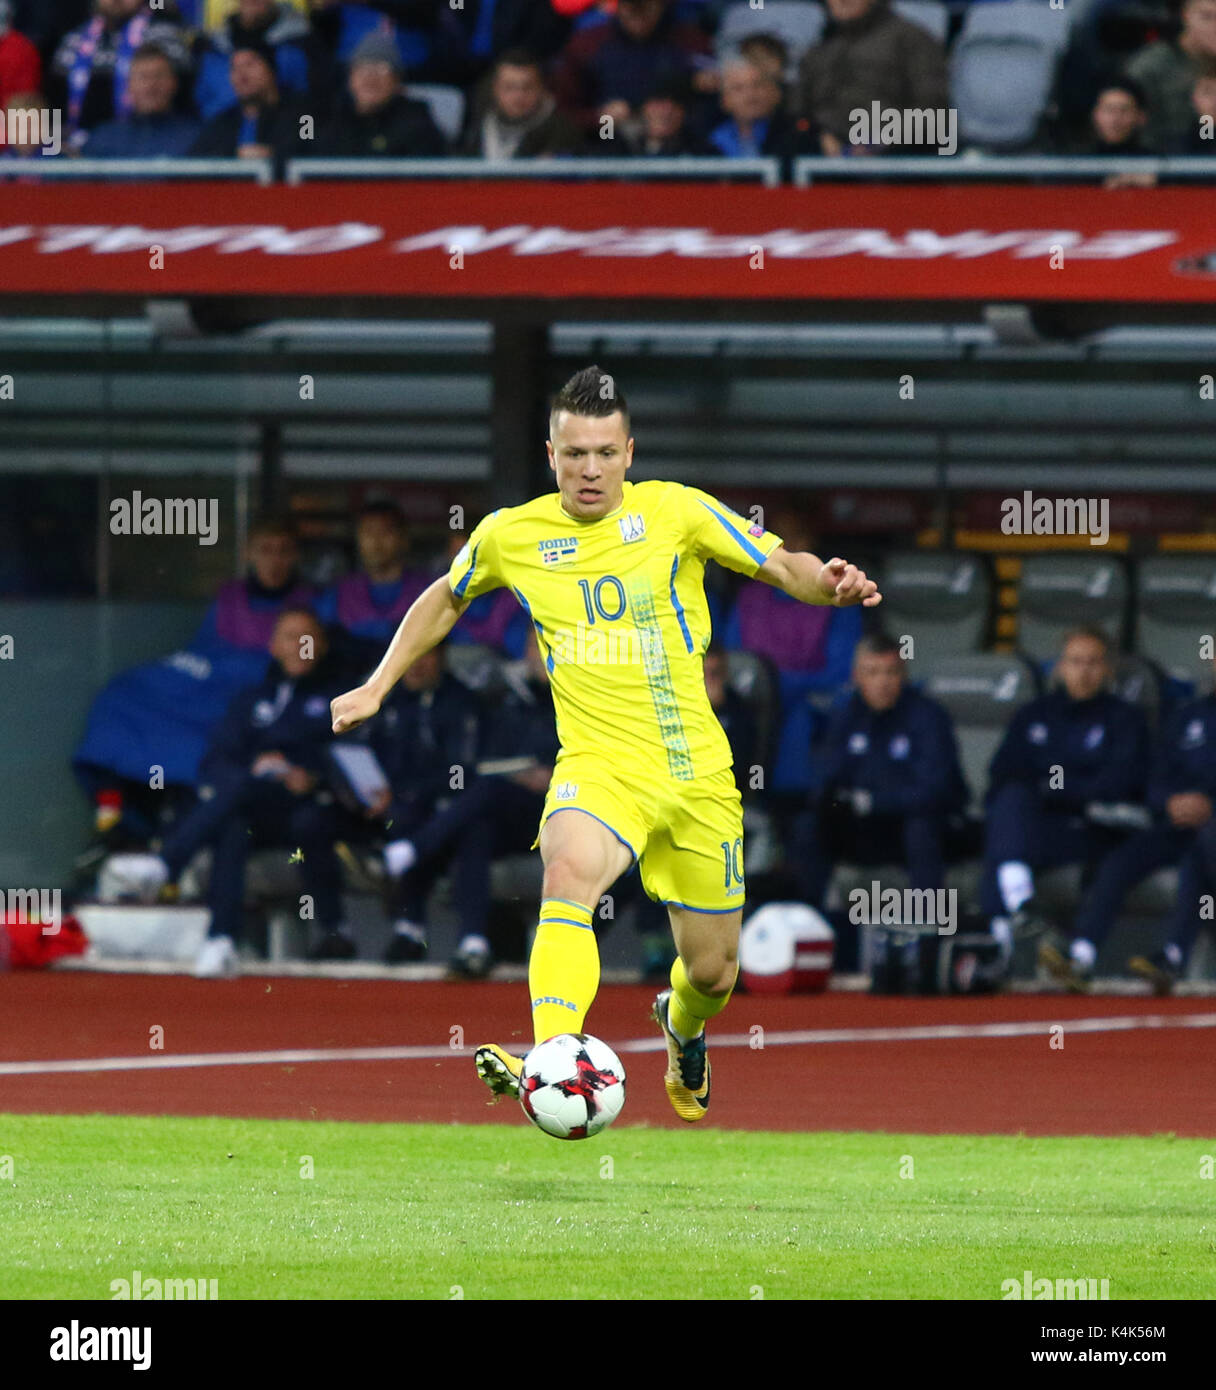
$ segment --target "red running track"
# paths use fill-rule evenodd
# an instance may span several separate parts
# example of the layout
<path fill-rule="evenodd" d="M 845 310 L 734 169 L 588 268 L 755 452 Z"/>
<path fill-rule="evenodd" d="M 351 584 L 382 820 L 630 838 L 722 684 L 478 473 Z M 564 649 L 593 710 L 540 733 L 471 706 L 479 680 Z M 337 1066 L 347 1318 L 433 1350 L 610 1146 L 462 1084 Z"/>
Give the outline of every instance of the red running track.
<path fill-rule="evenodd" d="M 210 1115 L 354 1120 L 519 1123 L 513 1104 L 488 1105 L 468 1054 L 453 1051 L 450 1043 L 494 1041 L 507 1045 L 527 1043 L 526 987 L 519 985 L 251 977 L 201 982 L 187 977 L 53 972 L 0 975 L 0 1112 Z M 715 1098 L 710 1125 L 725 1128 L 1108 1135 L 1171 1132 L 1190 1137 L 1212 1136 L 1216 1072 L 1215 1003 L 1197 998 L 1010 996 L 994 999 L 892 999 L 835 993 L 791 998 L 737 996 L 711 1030 Z M 432 1048 L 437 1055 L 408 1060 L 297 1062 L 21 1075 L 3 1074 L 7 1063 L 61 1059 L 180 1058 L 187 1054 L 311 1048 L 402 1047 Z M 772 1035 L 783 1030 L 965 1026 L 1018 1021 L 1036 1029 L 1030 1036 L 845 1040 L 780 1045 Z M 640 986 L 604 986 L 588 1021 L 592 1031 L 614 1045 L 659 1037 L 647 1014 L 654 991 Z M 623 1051 L 629 1078 L 628 1122 L 679 1127 L 662 1090 L 663 1053 Z M 1205 1025 L 1078 1030 L 1071 1021 L 1152 1017 L 1166 1021 L 1196 1019 Z M 1051 1047 L 1052 1024 L 1063 1024 L 1062 1047 Z M 713 1046 L 713 1034 L 738 1038 L 738 1044 Z M 154 1028 L 163 1028 L 163 1051 L 151 1047 Z"/>

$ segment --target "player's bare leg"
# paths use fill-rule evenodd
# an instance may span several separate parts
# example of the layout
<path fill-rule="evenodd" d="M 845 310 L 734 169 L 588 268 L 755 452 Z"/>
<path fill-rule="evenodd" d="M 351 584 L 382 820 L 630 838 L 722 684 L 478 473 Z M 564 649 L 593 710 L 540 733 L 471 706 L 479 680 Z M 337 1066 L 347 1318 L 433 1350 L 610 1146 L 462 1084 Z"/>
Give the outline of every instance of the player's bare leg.
<path fill-rule="evenodd" d="M 536 1043 L 561 1033 L 580 1032 L 599 985 L 599 952 L 592 927 L 593 912 L 605 890 L 630 866 L 632 853 L 602 822 L 575 808 L 551 813 L 542 830 L 540 848 L 545 869 L 538 928 L 529 961 L 529 983 Z M 478 1047 L 475 1057 L 478 1074 L 496 1095 L 517 1096 L 523 1059 L 492 1043 Z"/>
<path fill-rule="evenodd" d="M 678 955 L 672 970 L 672 988 L 658 994 L 652 1015 L 663 1030 L 668 1049 L 668 1068 L 664 1081 L 671 1104 L 680 1118 L 692 1123 L 704 1117 L 710 1102 L 711 1072 L 705 1037 L 705 1023 L 725 1007 L 735 984 L 738 969 L 737 954 L 742 912 L 701 913 L 671 905 L 668 909 Z"/>

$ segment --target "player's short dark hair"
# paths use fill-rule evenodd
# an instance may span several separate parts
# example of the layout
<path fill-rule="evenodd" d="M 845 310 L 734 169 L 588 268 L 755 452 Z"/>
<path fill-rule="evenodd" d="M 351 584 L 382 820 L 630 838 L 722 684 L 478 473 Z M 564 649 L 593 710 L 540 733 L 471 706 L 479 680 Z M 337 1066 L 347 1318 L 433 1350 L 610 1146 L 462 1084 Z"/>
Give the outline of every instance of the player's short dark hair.
<path fill-rule="evenodd" d="M 400 504 L 389 498 L 370 499 L 360 507 L 356 515 L 356 523 L 370 517 L 380 517 L 390 522 L 402 531 L 408 530 L 408 522 L 404 511 Z"/>
<path fill-rule="evenodd" d="M 1102 647 L 1105 654 L 1108 659 L 1112 657 L 1115 649 L 1112 639 L 1102 628 L 1091 624 L 1082 624 L 1068 630 L 1064 635 L 1061 645 L 1061 653 L 1070 641 L 1077 638 L 1084 638 L 1096 642 Z"/>
<path fill-rule="evenodd" d="M 863 635 L 857 642 L 855 648 L 855 654 L 882 655 L 894 654 L 902 660 L 902 653 L 900 644 L 893 636 L 880 631 Z"/>
<path fill-rule="evenodd" d="M 630 435 L 630 417 L 627 403 L 613 376 L 594 364 L 573 375 L 554 397 L 550 412 L 550 434 L 557 414 L 562 411 L 584 417 L 605 418 L 619 411 L 622 416 L 626 436 Z"/>

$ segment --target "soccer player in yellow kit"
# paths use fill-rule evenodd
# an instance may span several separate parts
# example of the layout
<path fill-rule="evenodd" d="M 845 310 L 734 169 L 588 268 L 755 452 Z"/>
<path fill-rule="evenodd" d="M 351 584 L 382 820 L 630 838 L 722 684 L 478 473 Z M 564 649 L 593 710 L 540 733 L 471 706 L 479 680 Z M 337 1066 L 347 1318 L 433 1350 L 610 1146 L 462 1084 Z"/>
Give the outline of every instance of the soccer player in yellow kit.
<path fill-rule="evenodd" d="M 596 366 L 572 377 L 553 402 L 547 448 L 558 491 L 484 517 L 449 568 L 409 609 L 378 668 L 364 685 L 332 702 L 333 730 L 342 733 L 374 715 L 393 686 L 418 657 L 444 639 L 471 599 L 497 587 L 509 586 L 532 620 L 549 670 L 561 748 L 544 806 L 537 840 L 544 864 L 543 896 L 528 970 L 535 1041 L 581 1030 L 599 984 L 600 965 L 591 919 L 604 891 L 636 862 L 647 894 L 667 905 L 678 956 L 652 1011 L 668 1045 L 666 1088 L 675 1112 L 689 1123 L 703 1118 L 711 1096 L 704 1024 L 724 1008 L 734 987 L 744 892 L 741 800 L 733 777 L 729 744 L 706 695 L 701 662 L 712 633 L 702 579 L 708 558 L 769 583 L 806 603 L 874 606 L 882 600 L 873 581 L 846 561 L 786 551 L 780 539 L 697 489 L 665 481 L 628 482 L 634 449 L 625 398 Z M 476 1049 L 477 1074 L 498 1094 L 518 1095 L 523 1059 L 492 1043 Z"/>

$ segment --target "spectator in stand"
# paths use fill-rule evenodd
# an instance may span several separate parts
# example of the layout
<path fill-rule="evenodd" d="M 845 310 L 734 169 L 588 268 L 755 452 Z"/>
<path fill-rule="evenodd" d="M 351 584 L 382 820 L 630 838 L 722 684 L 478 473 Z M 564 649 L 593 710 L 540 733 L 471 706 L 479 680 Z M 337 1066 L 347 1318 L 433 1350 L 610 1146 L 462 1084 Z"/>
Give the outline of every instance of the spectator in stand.
<path fill-rule="evenodd" d="M 95 0 L 94 15 L 87 23 L 70 32 L 59 45 L 52 62 L 48 96 L 52 104 L 66 110 L 65 142 L 77 147 L 83 140 L 83 133 L 130 110 L 129 76 L 133 55 L 147 43 L 162 48 L 181 75 L 189 71 L 190 59 L 185 35 L 176 20 L 164 18 L 141 0 Z"/>
<path fill-rule="evenodd" d="M 294 528 L 284 519 L 267 518 L 250 529 L 246 577 L 224 584 L 188 647 L 158 662 L 132 668 L 113 678 L 93 702 L 83 740 L 73 757 L 73 768 L 94 809 L 95 827 L 103 848 L 143 842 L 155 833 L 160 811 L 175 789 L 193 786 L 213 729 L 237 692 L 264 679 L 273 627 L 284 608 L 309 603 L 315 595 L 297 576 L 298 550 Z M 149 789 L 149 768 L 160 766 L 168 795 Z"/>
<path fill-rule="evenodd" d="M 567 44 L 554 73 L 554 88 L 559 105 L 580 128 L 602 139 L 630 121 L 661 78 L 712 68 L 710 42 L 699 26 L 675 20 L 668 0 L 620 0 L 612 21 L 579 31 Z M 604 118 L 611 118 L 611 125 L 604 125 Z"/>
<path fill-rule="evenodd" d="M 817 128 L 821 152 L 833 156 L 860 148 L 850 145 L 851 113 L 859 109 L 869 112 L 874 101 L 884 109 L 927 108 L 949 110 L 950 100 L 946 59 L 942 45 L 919 26 L 894 13 L 890 0 L 825 0 L 830 19 L 821 42 L 809 49 L 802 59 L 794 102 L 796 113 Z M 884 147 L 898 153 L 899 146 Z"/>
<path fill-rule="evenodd" d="M 744 585 L 723 629 L 723 643 L 730 649 L 750 651 L 768 661 L 778 674 L 780 721 L 775 761 L 767 790 L 803 800 L 810 786 L 810 744 L 813 719 L 808 697 L 814 693 L 834 693 L 848 681 L 857 640 L 861 635 L 861 610 L 801 604 L 768 585 L 755 582 Z M 799 513 L 786 511 L 774 516 L 772 528 L 790 551 L 813 549 L 814 539 Z"/>
<path fill-rule="evenodd" d="M 410 539 L 405 513 L 392 501 L 372 501 L 363 506 L 357 515 L 355 539 L 359 569 L 328 589 L 317 602 L 316 609 L 320 618 L 334 631 L 336 654 L 352 674 L 362 675 L 374 668 L 409 607 L 432 580 L 427 570 L 407 567 Z"/>
<path fill-rule="evenodd" d="M 583 135 L 556 107 L 555 99 L 546 87 L 538 58 L 523 49 L 510 49 L 496 59 L 489 86 L 476 105 L 459 153 L 498 162 L 514 158 L 578 154 L 585 144 Z"/>
<path fill-rule="evenodd" d="M 722 69 L 720 103 L 726 118 L 711 130 L 708 138 L 713 152 L 729 157 L 751 158 L 764 156 L 791 157 L 796 153 L 813 152 L 794 123 L 781 108 L 782 91 L 779 82 L 748 61 L 738 60 L 724 64 Z"/>
<path fill-rule="evenodd" d="M 1091 139 L 1078 153 L 1086 155 L 1119 156 L 1151 155 L 1158 152 L 1149 147 L 1145 140 L 1145 130 L 1149 118 L 1145 95 L 1142 87 L 1131 78 L 1120 78 L 1105 84 L 1097 97 L 1091 116 Z"/>
<path fill-rule="evenodd" d="M 1154 956 L 1132 958 L 1128 968 L 1148 979 L 1159 992 L 1167 993 L 1184 968 L 1199 925 L 1195 909 L 1201 889 L 1196 884 L 1211 851 L 1216 799 L 1216 692 L 1178 707 L 1163 728 L 1148 782 L 1148 804 L 1154 818 L 1151 826 L 1129 837 L 1104 857 L 1078 909 L 1072 935 L 1083 942 L 1081 957 L 1095 955 L 1117 920 L 1124 899 L 1133 887 L 1163 867 L 1182 866 L 1178 903 L 1169 942 Z M 1197 845 L 1202 835 L 1206 845 Z"/>
<path fill-rule="evenodd" d="M 511 49 L 525 49 L 545 62 L 559 52 L 571 33 L 571 22 L 543 0 L 462 0 L 461 5 L 441 4 L 436 7 L 431 56 L 424 73 L 427 80 L 451 84 L 470 90 L 489 73 L 495 56 Z"/>
<path fill-rule="evenodd" d="M 876 634 L 859 640 L 853 664 L 853 689 L 834 710 L 814 757 L 814 779 L 809 807 L 796 818 L 791 832 L 789 857 L 801 893 L 809 904 L 822 909 L 833 865 L 840 860 L 871 865 L 897 860 L 903 864 L 913 889 L 936 890 L 944 886 L 949 819 L 962 813 L 969 798 L 950 716 L 942 706 L 908 686 L 898 642 Z"/>
<path fill-rule="evenodd" d="M 35 45 L 12 26 L 12 0 L 0 0 L 0 110 L 6 110 L 11 100 L 39 93 L 42 83 L 42 68 L 41 59 Z M 4 147 L 4 132 L 0 130 L 0 150 Z"/>
<path fill-rule="evenodd" d="M 745 37 L 739 45 L 738 57 L 755 67 L 779 84 L 784 95 L 787 71 L 789 64 L 789 51 L 782 38 L 770 33 L 754 33 Z"/>
<path fill-rule="evenodd" d="M 1189 135 L 1178 147 L 1177 154 L 1216 155 L 1216 75 L 1198 78 L 1191 95 L 1193 112 Z"/>
<path fill-rule="evenodd" d="M 230 80 L 239 103 L 206 122 L 190 152 L 193 156 L 272 160 L 280 173 L 285 162 L 291 158 L 313 153 L 312 143 L 301 139 L 304 108 L 296 98 L 284 100 L 278 88 L 273 49 L 250 39 L 232 53 L 230 63 Z"/>
<path fill-rule="evenodd" d="M 314 115 L 318 114 L 318 105 L 326 106 L 331 92 L 330 64 L 319 42 L 313 37 L 308 18 L 285 0 L 237 0 L 232 12 L 216 30 L 201 40 L 197 52 L 197 74 L 193 102 L 204 122 L 232 108 L 239 100 L 231 79 L 231 59 L 237 51 L 250 45 L 270 50 L 276 83 L 280 91 L 308 98 Z"/>
<path fill-rule="evenodd" d="M 705 156 L 715 153 L 703 138 L 691 128 L 689 112 L 693 101 L 691 86 L 686 75 L 662 76 L 649 91 L 642 103 L 637 120 L 626 124 L 623 134 L 626 154 L 649 157 Z M 604 153 L 610 155 L 617 152 L 605 141 Z"/>
<path fill-rule="evenodd" d="M 160 156 L 181 156 L 187 154 L 200 134 L 200 124 L 195 118 L 178 113 L 174 108 L 179 86 L 177 72 L 166 54 L 156 46 L 147 44 L 132 57 L 129 81 L 130 111 L 116 120 L 101 123 L 88 137 L 83 150 L 85 158 L 148 158 Z"/>
<path fill-rule="evenodd" d="M 1182 9 L 1182 30 L 1176 39 L 1160 39 L 1137 53 L 1126 64 L 1126 73 L 1139 83 L 1146 96 L 1149 118 L 1145 133 L 1146 142 L 1155 149 L 1173 151 L 1188 140 L 1196 116 L 1192 102 L 1196 83 L 1200 78 L 1216 76 L 1216 0 L 1187 0 Z"/>
<path fill-rule="evenodd" d="M 1022 706 L 1012 719 L 989 767 L 981 907 L 1003 952 L 1010 955 L 1014 935 L 1047 932 L 1039 949 L 1040 963 L 1063 982 L 1078 988 L 1093 968 L 1095 953 L 1091 943 L 1077 939 L 1069 948 L 1035 899 L 1034 871 L 1075 862 L 1090 867 L 1118 843 L 1121 832 L 1109 829 L 1098 812 L 1104 804 L 1142 802 L 1148 766 L 1149 733 L 1143 711 L 1106 690 L 1111 674 L 1109 639 L 1098 629 L 1078 628 L 1066 636 L 1054 674 L 1061 687 Z"/>
<path fill-rule="evenodd" d="M 403 90 L 403 69 L 398 47 L 391 37 L 373 32 L 360 42 L 351 58 L 346 99 L 318 140 L 316 154 L 344 158 L 388 157 L 407 158 L 444 155 L 447 145 L 424 102 L 408 97 Z"/>
<path fill-rule="evenodd" d="M 289 847 L 298 855 L 302 891 L 311 897 L 320 934 L 312 959 L 342 959 L 355 955 L 355 945 L 343 929 L 342 875 L 335 847 L 339 820 L 325 777 L 325 751 L 333 738 L 329 703 L 343 690 L 344 678 L 329 661 L 325 629 L 310 609 L 286 608 L 276 620 L 269 648 L 272 663 L 264 681 L 235 697 L 215 732 L 200 770 L 199 799 L 166 836 L 161 853 L 114 856 L 108 867 L 115 880 L 150 899 L 177 880 L 198 851 L 210 845 L 213 854 L 208 893 L 211 920 L 208 935 L 195 964 L 195 975 L 213 977 L 235 972 L 237 943 L 242 938 L 245 864 L 252 841 Z"/>
<path fill-rule="evenodd" d="M 372 812 L 385 823 L 384 861 L 389 883 L 388 904 L 395 928 L 385 961 L 392 965 L 423 959 L 428 951 L 427 901 L 443 868 L 452 863 L 452 890 L 464 938 L 484 936 L 489 906 L 489 827 L 478 787 L 476 765 L 480 734 L 480 710 L 474 693 L 444 670 L 442 646 L 423 654 L 405 673 L 372 727 L 371 744 L 392 788 Z"/>

